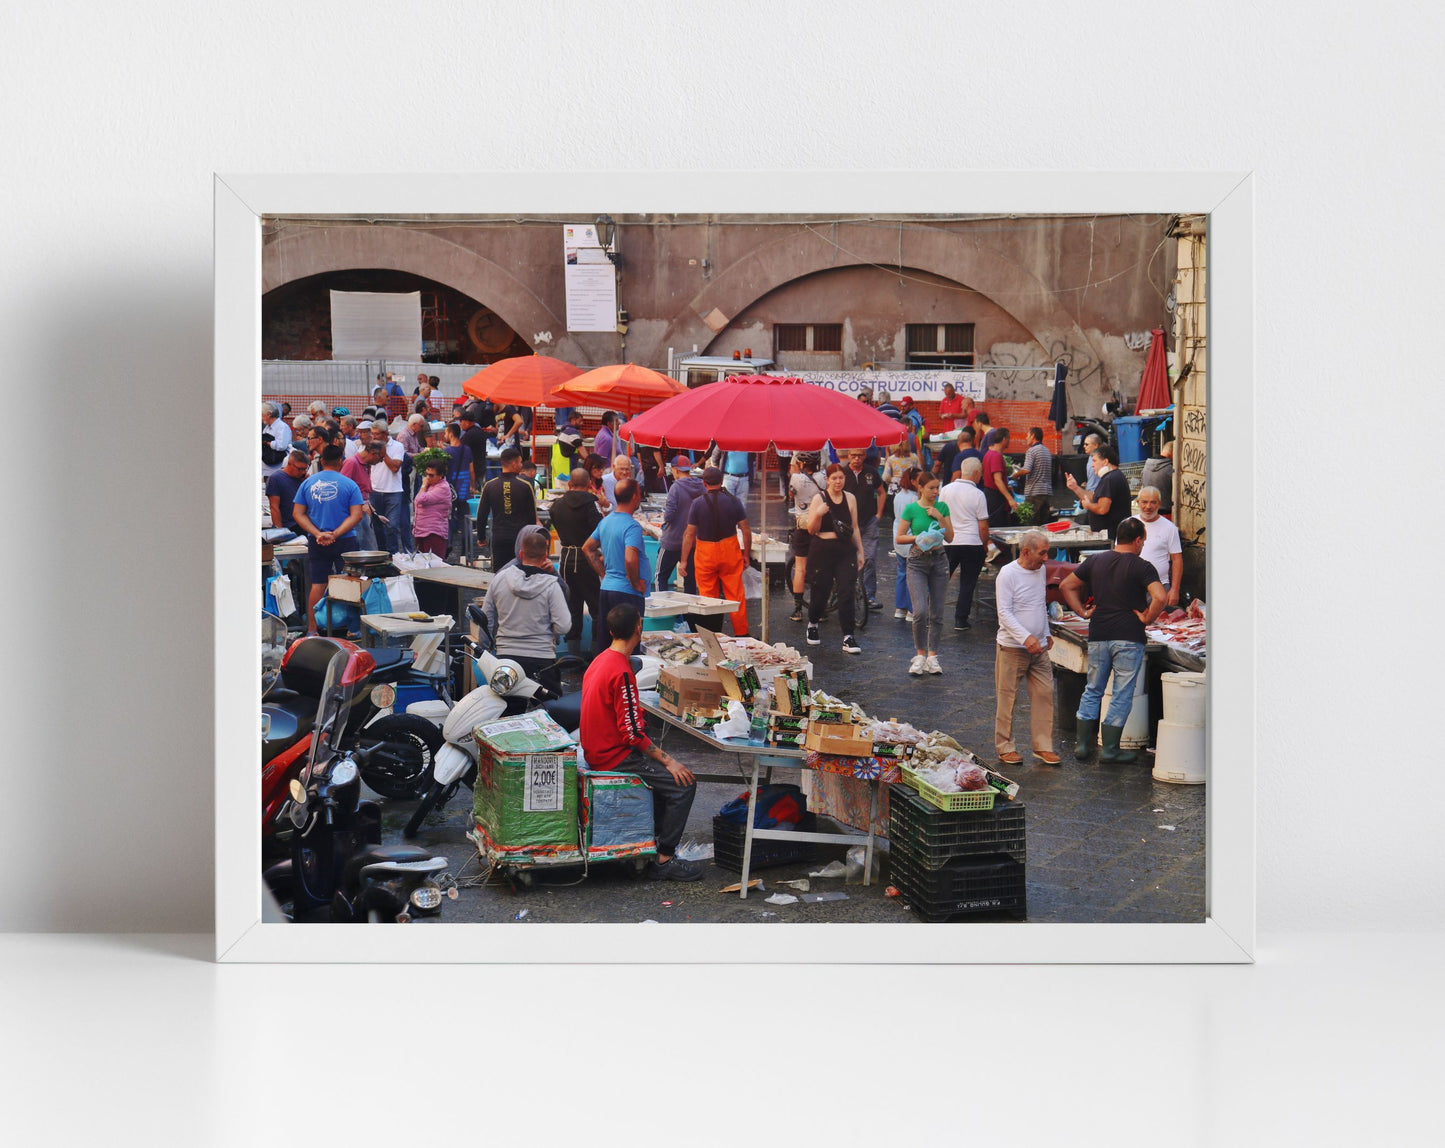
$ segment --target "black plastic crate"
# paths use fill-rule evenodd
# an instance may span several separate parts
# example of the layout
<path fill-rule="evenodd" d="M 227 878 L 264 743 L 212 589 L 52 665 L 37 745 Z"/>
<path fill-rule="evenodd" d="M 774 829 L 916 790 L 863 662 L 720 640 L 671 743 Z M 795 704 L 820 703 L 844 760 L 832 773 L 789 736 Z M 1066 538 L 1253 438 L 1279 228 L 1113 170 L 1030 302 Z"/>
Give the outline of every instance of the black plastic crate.
<path fill-rule="evenodd" d="M 985 855 L 950 862 L 937 869 L 923 868 L 897 852 L 896 845 L 891 854 L 891 880 L 912 910 L 925 921 L 941 921 L 1003 911 L 1021 920 L 1027 917 L 1026 869 L 1023 864 L 1003 854 Z"/>
<path fill-rule="evenodd" d="M 754 838 L 749 872 L 792 863 L 812 861 L 816 854 L 816 845 L 812 842 Z M 713 823 L 714 847 L 714 863 L 720 868 L 741 874 L 745 844 L 745 827 L 714 816 Z M 805 813 L 798 825 L 798 832 L 815 832 L 816 818 L 813 813 Z"/>
<path fill-rule="evenodd" d="M 1003 854 L 1021 863 L 1026 863 L 1025 803 L 997 800 L 993 809 L 951 812 L 939 810 L 919 797 L 911 786 L 895 782 L 890 788 L 889 810 L 890 814 L 889 838 L 892 852 L 901 853 L 922 867 L 936 869 L 953 860 L 989 854 Z"/>

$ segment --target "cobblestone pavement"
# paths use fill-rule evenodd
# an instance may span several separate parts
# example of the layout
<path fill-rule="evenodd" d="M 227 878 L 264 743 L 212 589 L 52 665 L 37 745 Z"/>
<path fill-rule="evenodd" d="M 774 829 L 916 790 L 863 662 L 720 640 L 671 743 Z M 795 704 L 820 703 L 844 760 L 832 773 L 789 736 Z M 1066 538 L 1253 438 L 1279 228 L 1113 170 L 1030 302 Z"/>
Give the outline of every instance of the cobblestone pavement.
<path fill-rule="evenodd" d="M 1056 747 L 1064 764 L 1054 767 L 1033 763 L 1026 751 L 1024 765 L 1000 770 L 1019 783 L 1026 812 L 1028 922 L 1199 922 L 1205 917 L 1205 787 L 1154 782 L 1150 754 L 1131 765 L 1079 765 L 1056 721 Z M 890 867 L 885 853 L 879 884 L 847 886 L 842 879 L 812 879 L 812 891 L 846 891 L 848 900 L 774 907 L 763 900 L 781 880 L 799 879 L 845 851 L 823 845 L 814 861 L 755 872 L 770 888 L 745 900 L 718 892 L 739 877 L 712 864 L 696 884 L 661 883 L 636 878 L 623 862 L 594 866 L 583 880 L 580 867 L 537 872 L 534 888 L 516 888 L 504 882 L 463 889 L 458 901 L 446 903 L 439 922 L 482 921 L 615 922 L 918 922 L 900 898 L 886 896 Z M 993 674 L 995 621 L 992 579 L 981 580 L 971 630 L 952 630 L 956 578 L 950 586 L 942 651 L 943 677 L 912 678 L 905 672 L 913 650 L 909 626 L 892 618 L 894 560 L 883 542 L 877 591 L 889 608 L 858 633 L 863 655 L 843 654 L 836 622 L 823 625 L 823 645 L 809 649 L 819 685 L 840 697 L 857 700 L 874 716 L 901 718 L 922 728 L 943 730 L 993 764 Z M 470 794 L 465 790 L 423 830 L 416 843 L 433 848 L 476 875 L 475 851 L 463 835 L 469 826 Z M 745 787 L 739 783 L 701 782 L 683 842 L 712 843 L 712 815 Z M 691 766 L 727 771 L 732 760 L 674 729 L 665 742 L 669 751 Z M 803 647 L 803 626 L 787 621 L 792 598 L 774 593 L 770 610 L 771 638 Z M 391 801 L 383 814 L 387 842 L 397 842 L 413 803 Z M 1014 728 L 1027 745 L 1028 701 L 1021 692 Z M 775 780 L 794 780 L 798 775 L 784 770 Z"/>

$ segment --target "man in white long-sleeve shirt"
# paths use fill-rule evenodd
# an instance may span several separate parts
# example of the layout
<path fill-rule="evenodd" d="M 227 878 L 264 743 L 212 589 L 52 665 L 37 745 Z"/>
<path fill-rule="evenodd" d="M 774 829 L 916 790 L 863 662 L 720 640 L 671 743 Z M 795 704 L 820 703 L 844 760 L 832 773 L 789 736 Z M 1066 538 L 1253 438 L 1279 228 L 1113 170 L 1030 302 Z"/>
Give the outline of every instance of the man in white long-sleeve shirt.
<path fill-rule="evenodd" d="M 1012 735 L 1014 710 L 1020 682 L 1026 680 L 1030 709 L 1031 745 L 1035 759 L 1042 764 L 1058 765 L 1061 759 L 1052 749 L 1053 705 L 1052 670 L 1047 650 L 1051 644 L 1046 599 L 1046 575 L 1044 567 L 1049 543 L 1045 533 L 1031 529 L 1021 538 L 1019 558 L 1002 569 L 996 579 L 997 614 L 999 619 L 995 668 L 997 701 L 994 738 L 1000 763 L 1013 766 L 1023 762 Z"/>

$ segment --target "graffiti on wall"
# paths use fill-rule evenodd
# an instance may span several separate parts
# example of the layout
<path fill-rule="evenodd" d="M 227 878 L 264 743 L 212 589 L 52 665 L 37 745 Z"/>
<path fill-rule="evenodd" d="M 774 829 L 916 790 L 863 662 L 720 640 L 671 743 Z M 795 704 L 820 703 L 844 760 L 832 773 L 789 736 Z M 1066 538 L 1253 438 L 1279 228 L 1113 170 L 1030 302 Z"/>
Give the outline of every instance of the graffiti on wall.
<path fill-rule="evenodd" d="M 1045 399 L 1049 398 L 1051 377 L 1045 370 L 1010 370 L 1011 367 L 1045 367 L 1062 360 L 1068 368 L 1068 385 L 1072 388 L 1079 387 L 1089 393 L 1104 393 L 1107 389 L 1104 365 L 1087 345 L 1080 347 L 1061 338 L 1050 341 L 1043 355 L 1039 353 L 1040 344 L 995 344 L 981 365 L 988 371 L 988 389 L 991 397 L 1018 399 Z"/>

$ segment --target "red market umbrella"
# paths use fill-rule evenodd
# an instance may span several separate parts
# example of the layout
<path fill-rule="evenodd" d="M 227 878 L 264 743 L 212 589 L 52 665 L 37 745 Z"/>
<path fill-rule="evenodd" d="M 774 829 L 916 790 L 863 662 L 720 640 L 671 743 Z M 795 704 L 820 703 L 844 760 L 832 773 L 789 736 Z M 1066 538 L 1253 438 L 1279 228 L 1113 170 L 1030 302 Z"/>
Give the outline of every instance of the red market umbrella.
<path fill-rule="evenodd" d="M 705 449 L 714 441 L 723 450 L 761 452 L 772 446 L 785 450 L 820 450 L 826 441 L 838 448 L 893 444 L 905 436 L 902 424 L 841 393 L 792 378 L 761 375 L 732 376 L 680 394 L 627 422 L 621 428 L 625 438 L 644 445 L 686 449 Z M 768 600 L 769 582 L 765 561 L 762 582 L 762 640 L 769 638 Z M 767 482 L 761 485 L 761 534 L 766 537 Z"/>
<path fill-rule="evenodd" d="M 529 407 L 552 405 L 551 395 L 554 388 L 582 374 L 582 369 L 549 356 L 534 354 L 500 360 L 485 367 L 462 384 L 463 391 L 473 397 L 498 403 Z"/>
<path fill-rule="evenodd" d="M 557 405 L 577 405 L 602 406 L 631 415 L 650 408 L 671 397 L 688 390 L 684 384 L 660 372 L 630 363 L 595 368 L 578 375 L 555 389 L 553 395 Z"/>
<path fill-rule="evenodd" d="M 623 436 L 645 445 L 687 449 L 704 449 L 714 440 L 724 450 L 760 452 L 772 445 L 782 450 L 818 450 L 828 441 L 836 448 L 888 445 L 900 440 L 905 434 L 902 424 L 843 394 L 793 378 L 759 375 L 735 376 L 682 393 L 623 424 Z"/>
<path fill-rule="evenodd" d="M 1162 327 L 1151 330 L 1151 341 L 1144 369 L 1135 413 L 1162 410 L 1169 407 L 1172 402 L 1167 374 L 1166 352 L 1164 346 L 1164 333 Z"/>

